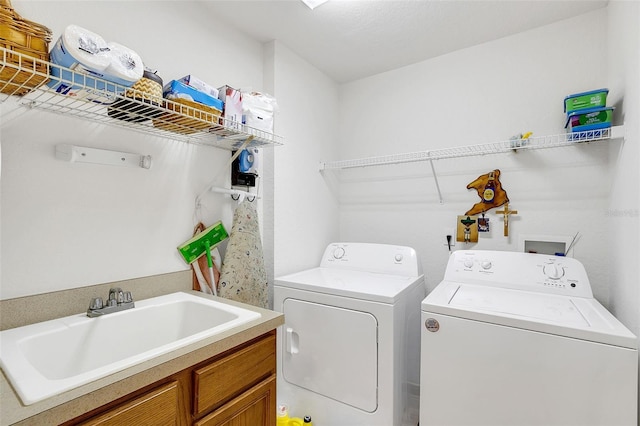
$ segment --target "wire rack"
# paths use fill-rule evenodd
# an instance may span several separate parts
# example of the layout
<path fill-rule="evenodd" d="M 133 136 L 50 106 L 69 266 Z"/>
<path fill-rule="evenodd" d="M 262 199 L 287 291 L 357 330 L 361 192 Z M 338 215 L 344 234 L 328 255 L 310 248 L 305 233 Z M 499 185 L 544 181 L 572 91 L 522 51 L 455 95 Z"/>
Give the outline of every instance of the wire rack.
<path fill-rule="evenodd" d="M 595 142 L 624 137 L 624 125 L 609 128 L 579 132 L 527 138 L 528 139 L 517 139 L 483 144 L 462 146 L 447 148 L 363 158 L 320 163 L 320 170 L 356 168 L 427 161 L 513 152 L 524 150 L 530 150 L 568 146 L 580 143 Z"/>
<path fill-rule="evenodd" d="M 29 108 L 35 108 L 66 116 L 73 116 L 86 120 L 189 143 L 212 146 L 229 150 L 266 145 L 280 145 L 284 142 L 282 137 L 221 117 L 220 112 L 210 107 L 158 98 L 146 93 L 28 56 L 0 47 L 0 104 L 12 97 L 19 96 L 19 105 Z"/>

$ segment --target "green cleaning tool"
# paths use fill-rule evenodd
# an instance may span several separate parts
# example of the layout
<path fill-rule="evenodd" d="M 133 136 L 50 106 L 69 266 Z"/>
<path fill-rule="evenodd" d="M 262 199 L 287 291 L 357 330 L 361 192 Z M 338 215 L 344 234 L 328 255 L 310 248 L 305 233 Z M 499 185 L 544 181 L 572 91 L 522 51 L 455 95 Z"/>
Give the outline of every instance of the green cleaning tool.
<path fill-rule="evenodd" d="M 203 231 L 184 243 L 177 247 L 178 250 L 187 263 L 191 264 L 203 255 L 207 256 L 208 267 L 213 290 L 213 294 L 217 296 L 217 292 L 215 284 L 213 269 L 213 264 L 211 254 L 211 250 L 223 241 L 229 236 L 222 223 L 218 221 Z"/>
<path fill-rule="evenodd" d="M 213 265 L 211 254 L 211 249 L 209 244 L 207 240 L 206 243 L 206 252 L 208 268 L 209 270 L 210 280 L 212 284 L 212 288 L 214 296 L 217 296 L 217 290 L 215 282 L 214 274 Z"/>

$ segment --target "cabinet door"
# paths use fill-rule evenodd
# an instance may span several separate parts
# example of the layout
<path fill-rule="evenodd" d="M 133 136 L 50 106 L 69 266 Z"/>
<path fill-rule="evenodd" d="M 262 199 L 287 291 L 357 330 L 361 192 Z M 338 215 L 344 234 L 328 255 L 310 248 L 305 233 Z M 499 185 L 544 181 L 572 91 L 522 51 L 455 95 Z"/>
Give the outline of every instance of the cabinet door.
<path fill-rule="evenodd" d="M 276 426 L 276 377 L 272 376 L 226 404 L 194 424 L 194 426 Z"/>
<path fill-rule="evenodd" d="M 275 334 L 271 334 L 249 346 L 228 355 L 194 371 L 194 415 L 198 417 L 223 405 L 228 401 L 244 392 L 276 372 L 276 357 Z"/>
<path fill-rule="evenodd" d="M 94 426 L 129 425 L 144 426 L 175 425 L 179 423 L 180 416 L 179 411 L 179 385 L 177 381 L 173 381 L 157 388 L 134 399 L 80 424 Z"/>

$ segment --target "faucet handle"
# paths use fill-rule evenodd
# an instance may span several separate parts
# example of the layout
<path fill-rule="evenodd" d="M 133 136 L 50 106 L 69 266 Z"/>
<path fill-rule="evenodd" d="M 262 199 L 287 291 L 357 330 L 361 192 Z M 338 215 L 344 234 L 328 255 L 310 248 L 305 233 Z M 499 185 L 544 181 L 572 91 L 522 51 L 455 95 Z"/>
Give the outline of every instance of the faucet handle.
<path fill-rule="evenodd" d="M 132 295 L 130 291 L 125 291 L 123 297 L 123 303 L 129 303 L 133 302 L 133 300 Z"/>
<path fill-rule="evenodd" d="M 116 304 L 120 304 L 123 303 L 124 295 L 122 289 L 118 287 L 114 287 L 109 290 L 109 300 L 115 300 Z"/>
<path fill-rule="evenodd" d="M 100 297 L 95 297 L 97 298 L 92 298 L 90 304 L 89 309 L 92 310 L 102 309 L 104 305 L 103 304 L 103 299 Z"/>
<path fill-rule="evenodd" d="M 117 293 L 119 289 L 120 288 L 110 288 L 109 293 L 108 299 L 117 299 Z"/>

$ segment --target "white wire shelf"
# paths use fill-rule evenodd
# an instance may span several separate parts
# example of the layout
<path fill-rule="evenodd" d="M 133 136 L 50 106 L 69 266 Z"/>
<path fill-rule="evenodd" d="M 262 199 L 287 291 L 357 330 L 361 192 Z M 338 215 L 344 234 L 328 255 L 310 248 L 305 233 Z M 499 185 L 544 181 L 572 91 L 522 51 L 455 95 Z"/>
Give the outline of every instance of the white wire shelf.
<path fill-rule="evenodd" d="M 204 107 L 194 107 L 165 99 L 154 98 L 148 94 L 104 80 L 88 76 L 63 67 L 0 47 L 0 104 L 18 95 L 20 105 L 27 108 L 35 108 L 58 114 L 77 117 L 81 119 L 184 142 L 233 150 L 240 148 L 283 144 L 282 137 L 220 117 L 213 111 Z M 73 88 L 67 94 L 59 93 L 55 89 L 61 85 Z"/>
<path fill-rule="evenodd" d="M 320 170 L 343 169 L 377 166 L 427 161 L 505 153 L 524 150 L 530 150 L 570 146 L 580 143 L 585 143 L 603 141 L 620 138 L 624 138 L 624 126 L 617 126 L 609 128 L 572 133 L 565 133 L 554 135 L 535 137 L 530 137 L 526 139 L 509 140 L 491 143 L 413 152 L 355 159 L 320 163 Z"/>

